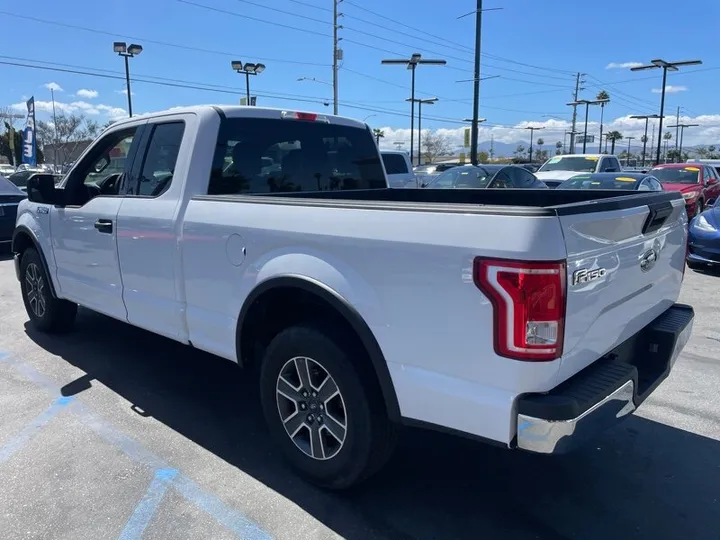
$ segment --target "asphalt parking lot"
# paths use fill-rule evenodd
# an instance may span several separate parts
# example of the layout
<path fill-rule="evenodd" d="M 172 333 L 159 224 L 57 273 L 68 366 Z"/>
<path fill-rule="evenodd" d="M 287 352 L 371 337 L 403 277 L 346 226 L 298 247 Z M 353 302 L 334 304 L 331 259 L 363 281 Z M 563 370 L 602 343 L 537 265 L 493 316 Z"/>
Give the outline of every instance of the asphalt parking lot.
<path fill-rule="evenodd" d="M 38 335 L 29 328 L 10 259 L 2 258 L 0 262 L 0 536 L 4 539 L 25 538 L 79 539 L 132 538 L 173 539 L 226 538 L 269 539 L 485 539 L 720 539 L 720 293 L 720 276 L 688 271 L 680 300 L 696 307 L 694 334 L 671 376 L 634 416 L 584 449 L 562 458 L 546 458 L 505 451 L 435 433 L 407 430 L 390 465 L 378 477 L 351 493 L 328 493 L 308 485 L 290 474 L 271 444 L 263 424 L 253 376 L 239 371 L 233 364 L 84 310 L 80 313 L 76 331 L 60 338 Z"/>

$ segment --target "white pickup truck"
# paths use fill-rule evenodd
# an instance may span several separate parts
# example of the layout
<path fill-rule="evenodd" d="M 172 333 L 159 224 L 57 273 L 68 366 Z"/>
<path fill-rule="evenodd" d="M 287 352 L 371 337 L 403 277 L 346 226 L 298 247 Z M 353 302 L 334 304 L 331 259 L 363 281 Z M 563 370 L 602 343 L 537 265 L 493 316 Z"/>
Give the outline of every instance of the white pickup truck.
<path fill-rule="evenodd" d="M 269 431 L 294 468 L 315 483 L 335 489 L 350 487 L 379 469 L 389 456 L 399 425 L 425 426 L 537 453 L 561 453 L 632 412 L 666 378 L 690 334 L 694 310 L 676 303 L 683 278 L 687 220 L 681 195 L 675 192 L 626 194 L 579 190 L 399 190 L 387 188 L 384 170 L 370 129 L 362 123 L 338 117 L 261 108 L 204 106 L 136 117 L 113 124 L 84 152 L 61 184 L 55 186 L 51 175 L 33 177 L 19 209 L 12 247 L 24 302 L 33 326 L 47 332 L 69 330 L 79 305 L 258 370 L 262 404 Z M 102 176 L 111 162 L 123 161 L 122 171 Z"/>

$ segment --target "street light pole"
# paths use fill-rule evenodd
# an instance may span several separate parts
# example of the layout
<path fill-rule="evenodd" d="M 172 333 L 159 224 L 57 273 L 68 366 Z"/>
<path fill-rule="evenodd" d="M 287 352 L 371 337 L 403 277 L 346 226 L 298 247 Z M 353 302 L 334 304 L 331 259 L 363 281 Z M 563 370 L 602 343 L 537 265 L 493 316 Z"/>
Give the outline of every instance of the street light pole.
<path fill-rule="evenodd" d="M 584 104 L 586 108 L 585 117 L 584 127 L 583 150 L 584 155 L 586 151 L 587 141 L 587 131 L 588 125 L 589 105 L 603 105 L 609 102 L 609 99 L 602 99 L 600 100 L 579 100 L 566 104 L 572 106 L 580 105 Z"/>
<path fill-rule="evenodd" d="M 240 61 L 232 61 L 231 66 L 233 70 L 240 74 L 244 74 L 246 79 L 246 94 L 247 106 L 251 106 L 250 82 L 250 75 L 257 76 L 265 70 L 266 66 L 261 63 L 246 63 L 244 64 Z"/>
<path fill-rule="evenodd" d="M 655 114 L 650 115 L 633 115 L 629 117 L 632 119 L 645 119 L 645 128 L 643 140 L 642 164 L 643 168 L 645 165 L 646 157 L 647 139 L 647 135 L 649 119 L 654 118 L 652 119 L 659 118 L 659 115 Z M 659 160 L 656 162 L 659 163 Z"/>
<path fill-rule="evenodd" d="M 125 42 L 113 42 L 113 50 L 120 56 L 124 57 L 125 72 L 126 78 L 126 89 L 128 101 L 128 109 L 129 117 L 132 117 L 132 96 L 129 69 L 129 59 L 140 54 L 143 50 L 143 46 L 136 44 L 132 44 L 127 46 Z"/>
<path fill-rule="evenodd" d="M 673 128 L 672 127 L 680 128 L 679 149 L 677 159 L 678 159 L 678 163 L 682 161 L 682 150 L 684 134 L 684 129 L 691 127 L 698 127 L 700 124 L 679 124 L 677 125 L 672 125 L 667 127 Z"/>
<path fill-rule="evenodd" d="M 422 151 L 421 140 L 422 132 L 421 123 L 422 115 L 421 113 L 422 105 L 425 104 L 431 105 L 438 101 L 437 96 L 432 98 L 422 99 L 414 99 L 418 104 L 418 165 L 422 165 Z M 409 101 L 414 98 L 409 98 L 405 101 Z"/>
<path fill-rule="evenodd" d="M 414 161 L 414 115 L 415 93 L 415 71 L 417 66 L 421 64 L 440 65 L 445 65 L 447 60 L 437 59 L 422 59 L 421 53 L 415 53 L 408 59 L 383 59 L 380 64 L 391 65 L 406 65 L 407 69 L 411 71 L 411 99 L 410 97 L 411 109 L 410 136 L 410 158 L 412 164 Z"/>
<path fill-rule="evenodd" d="M 631 153 L 631 141 L 636 137 L 632 136 L 625 137 L 628 141 L 628 146 L 626 162 L 626 166 L 630 167 L 629 166 L 629 162 Z"/>
<path fill-rule="evenodd" d="M 534 131 L 537 130 L 541 130 L 545 128 L 543 127 L 535 127 L 529 126 L 524 128 L 531 131 L 531 137 L 529 151 L 529 162 L 532 163 L 533 145 L 534 135 Z"/>
<path fill-rule="evenodd" d="M 631 71 L 639 71 L 659 68 L 663 70 L 660 111 L 659 118 L 659 133 L 662 133 L 662 128 L 664 113 L 666 87 L 667 73 L 669 71 L 678 71 L 678 67 L 683 66 L 703 64 L 701 60 L 693 60 L 673 62 L 667 62 L 661 59 L 653 59 L 650 64 L 635 67 L 631 68 Z M 660 163 L 661 147 L 661 140 L 659 137 L 656 154 L 656 162 Z"/>

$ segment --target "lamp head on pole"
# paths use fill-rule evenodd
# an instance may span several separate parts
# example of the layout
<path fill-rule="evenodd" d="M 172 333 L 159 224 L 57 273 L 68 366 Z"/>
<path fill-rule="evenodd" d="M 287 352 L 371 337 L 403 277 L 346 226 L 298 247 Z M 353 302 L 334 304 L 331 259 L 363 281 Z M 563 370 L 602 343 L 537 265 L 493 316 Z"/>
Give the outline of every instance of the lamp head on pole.
<path fill-rule="evenodd" d="M 114 42 L 113 45 L 113 51 L 120 54 L 124 53 L 127 51 L 127 47 L 125 42 Z"/>
<path fill-rule="evenodd" d="M 143 50 L 142 46 L 137 44 L 132 44 L 127 48 L 127 52 L 132 56 L 135 56 L 140 54 Z"/>
<path fill-rule="evenodd" d="M 243 63 L 240 61 L 232 61 L 231 64 L 232 69 L 236 71 L 242 71 L 243 69 Z"/>

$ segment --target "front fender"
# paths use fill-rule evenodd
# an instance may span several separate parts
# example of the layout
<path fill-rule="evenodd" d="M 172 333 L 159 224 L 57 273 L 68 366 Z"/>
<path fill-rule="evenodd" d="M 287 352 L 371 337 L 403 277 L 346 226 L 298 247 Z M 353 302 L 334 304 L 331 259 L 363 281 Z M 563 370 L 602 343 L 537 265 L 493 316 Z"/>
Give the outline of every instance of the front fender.
<path fill-rule="evenodd" d="M 54 295 L 57 291 L 56 272 L 56 265 L 53 253 L 50 235 L 50 206 L 31 202 L 26 199 L 20 202 L 12 241 L 12 252 L 21 253 L 30 245 L 37 250 L 46 267 Z"/>

